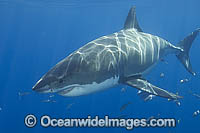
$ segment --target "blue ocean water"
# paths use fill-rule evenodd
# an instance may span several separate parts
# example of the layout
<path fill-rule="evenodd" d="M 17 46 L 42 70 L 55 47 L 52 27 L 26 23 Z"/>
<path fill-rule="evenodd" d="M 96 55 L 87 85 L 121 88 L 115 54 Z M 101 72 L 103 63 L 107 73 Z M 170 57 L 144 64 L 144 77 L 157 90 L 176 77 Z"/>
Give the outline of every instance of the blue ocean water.
<path fill-rule="evenodd" d="M 185 133 L 192 132 L 196 133 L 200 132 L 200 115 L 193 118 L 193 113 L 200 108 L 200 100 L 190 93 L 200 94 L 200 75 L 199 63 L 200 36 L 195 40 L 190 53 L 193 69 L 197 72 L 197 76 L 194 77 L 187 72 L 174 55 L 169 55 L 166 59 L 167 63 L 159 63 L 146 78 L 154 84 L 173 92 L 177 92 L 184 97 L 181 101 L 181 106 L 177 106 L 174 102 L 161 98 L 157 97 L 150 101 L 144 102 L 141 98 L 137 96 L 137 89 L 125 86 L 120 86 L 101 92 L 85 96 L 77 97 L 64 97 L 56 95 L 51 98 L 57 102 L 48 102 L 49 95 L 35 93 L 30 89 L 40 78 L 45 73 L 58 62 L 75 50 L 88 42 L 101 36 L 113 33 L 122 29 L 127 14 L 131 6 L 136 6 L 138 21 L 144 32 L 154 34 L 166 39 L 172 43 L 176 44 L 194 30 L 200 27 L 199 6 L 200 0 L 169 0 L 165 1 L 157 0 L 121 0 L 117 1 L 109 0 L 94 0 L 81 1 L 63 0 L 12 0 L 0 0 L 0 99 L 0 133 L 19 132 L 71 132 L 88 132 L 118 132 L 152 132 L 175 133 Z M 44 115 L 48 115 L 55 118 L 65 118 L 69 117 L 76 118 L 84 118 L 90 115 L 103 117 L 107 115 L 114 118 L 125 114 L 127 118 L 148 118 L 152 116 L 158 116 L 162 118 L 175 118 L 179 122 L 175 128 L 138 128 L 128 131 L 124 128 L 66 128 L 52 127 L 44 128 L 38 124 L 33 128 L 26 127 L 24 123 L 24 117 L 29 114 L 33 114 L 39 118 Z M 120 112 L 120 107 L 129 102 L 131 102 L 123 112 Z M 180 79 L 189 79 L 188 82 L 181 84 Z M 160 77 L 160 73 L 164 73 L 164 77 Z M 125 92 L 121 92 L 121 88 L 125 88 Z"/>

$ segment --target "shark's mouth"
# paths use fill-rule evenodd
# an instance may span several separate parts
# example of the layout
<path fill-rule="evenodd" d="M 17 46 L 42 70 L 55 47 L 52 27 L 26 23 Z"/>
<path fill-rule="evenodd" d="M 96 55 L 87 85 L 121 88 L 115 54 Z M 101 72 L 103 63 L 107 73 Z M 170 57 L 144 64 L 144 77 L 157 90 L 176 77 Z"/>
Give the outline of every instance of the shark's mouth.
<path fill-rule="evenodd" d="M 93 82 L 89 84 L 85 84 L 79 85 L 81 84 L 75 84 L 71 85 L 61 88 L 57 92 L 59 95 L 71 97 L 72 96 L 78 96 L 85 95 L 99 91 L 101 91 L 112 87 L 116 85 L 118 85 L 119 77 L 115 76 L 116 77 L 112 77 L 103 81 L 99 83 L 95 82 Z"/>
<path fill-rule="evenodd" d="M 64 95 L 68 93 L 73 90 L 74 87 L 69 87 L 71 88 L 64 89 L 58 92 L 58 94 L 63 96 Z"/>
<path fill-rule="evenodd" d="M 59 89 L 60 90 L 55 93 L 59 93 L 57 94 L 64 96 L 68 93 L 69 93 L 74 89 L 78 87 L 80 87 L 80 85 L 73 84 L 75 85 L 72 85 Z"/>

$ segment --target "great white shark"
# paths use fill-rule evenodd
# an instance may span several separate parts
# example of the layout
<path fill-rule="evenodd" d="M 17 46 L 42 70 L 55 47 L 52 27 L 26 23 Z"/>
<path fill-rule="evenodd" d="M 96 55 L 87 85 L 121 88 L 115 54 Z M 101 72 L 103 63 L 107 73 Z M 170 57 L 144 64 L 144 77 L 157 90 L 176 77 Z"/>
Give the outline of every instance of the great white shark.
<path fill-rule="evenodd" d="M 139 94 L 145 99 L 151 98 L 153 96 L 158 96 L 173 100 L 176 100 L 183 97 L 168 91 L 160 88 L 152 84 L 144 78 L 144 74 L 145 74 L 160 60 L 165 56 L 170 54 L 174 54 L 178 59 L 183 64 L 187 71 L 193 75 L 195 75 L 195 72 L 193 72 L 189 57 L 189 51 L 192 44 L 197 35 L 200 31 L 200 29 L 196 30 L 189 35 L 183 40 L 179 42 L 176 46 L 165 40 L 157 36 L 146 33 L 143 32 L 138 23 L 136 16 L 135 7 L 132 7 L 129 12 L 124 25 L 124 28 L 118 32 L 98 38 L 88 43 L 77 50 L 58 63 L 45 74 L 32 88 L 34 91 L 46 93 L 57 93 L 63 96 L 79 96 L 84 95 L 114 87 L 121 84 L 127 85 L 138 89 L 140 93 Z"/>

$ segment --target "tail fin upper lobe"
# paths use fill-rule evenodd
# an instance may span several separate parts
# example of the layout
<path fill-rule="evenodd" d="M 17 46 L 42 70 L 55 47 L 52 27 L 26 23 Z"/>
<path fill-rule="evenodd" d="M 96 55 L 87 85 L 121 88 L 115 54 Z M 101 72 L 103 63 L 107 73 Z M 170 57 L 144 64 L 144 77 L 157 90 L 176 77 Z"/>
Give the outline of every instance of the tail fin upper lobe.
<path fill-rule="evenodd" d="M 180 41 L 177 46 L 183 49 L 183 51 L 176 55 L 177 57 L 184 66 L 188 72 L 189 72 L 193 75 L 195 76 L 196 74 L 197 73 L 193 72 L 192 67 L 190 61 L 189 55 L 189 51 L 191 47 L 192 43 L 193 42 L 200 31 L 200 28 L 196 30 L 189 35 L 185 38 L 183 39 L 185 40 Z"/>

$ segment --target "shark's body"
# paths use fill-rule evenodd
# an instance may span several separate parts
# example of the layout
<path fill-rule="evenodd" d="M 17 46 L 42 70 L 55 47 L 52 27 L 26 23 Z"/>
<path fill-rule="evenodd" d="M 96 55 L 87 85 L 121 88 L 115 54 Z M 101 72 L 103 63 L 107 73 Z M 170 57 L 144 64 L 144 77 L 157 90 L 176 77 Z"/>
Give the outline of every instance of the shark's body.
<path fill-rule="evenodd" d="M 60 62 L 41 78 L 32 89 L 40 92 L 56 92 L 64 96 L 77 96 L 84 95 L 109 88 L 113 87 L 120 84 L 125 84 L 136 88 L 142 91 L 141 95 L 145 98 L 148 98 L 153 95 L 159 96 L 171 99 L 177 99 L 181 97 L 174 94 L 166 91 L 151 84 L 142 78 L 143 75 L 148 72 L 150 68 L 166 55 L 171 54 L 176 54 L 177 56 L 184 65 L 189 72 L 195 75 L 191 68 L 188 56 L 188 52 L 192 42 L 196 36 L 199 30 L 197 30 L 187 37 L 187 45 L 184 41 L 180 42 L 179 46 L 174 46 L 169 42 L 157 36 L 156 36 L 142 32 L 141 28 L 140 28 L 136 19 L 135 8 L 132 7 L 126 20 L 124 28 L 120 31 L 106 36 L 101 37 L 95 40 L 90 42 L 77 50 Z M 188 44 L 188 40 L 190 41 Z"/>

